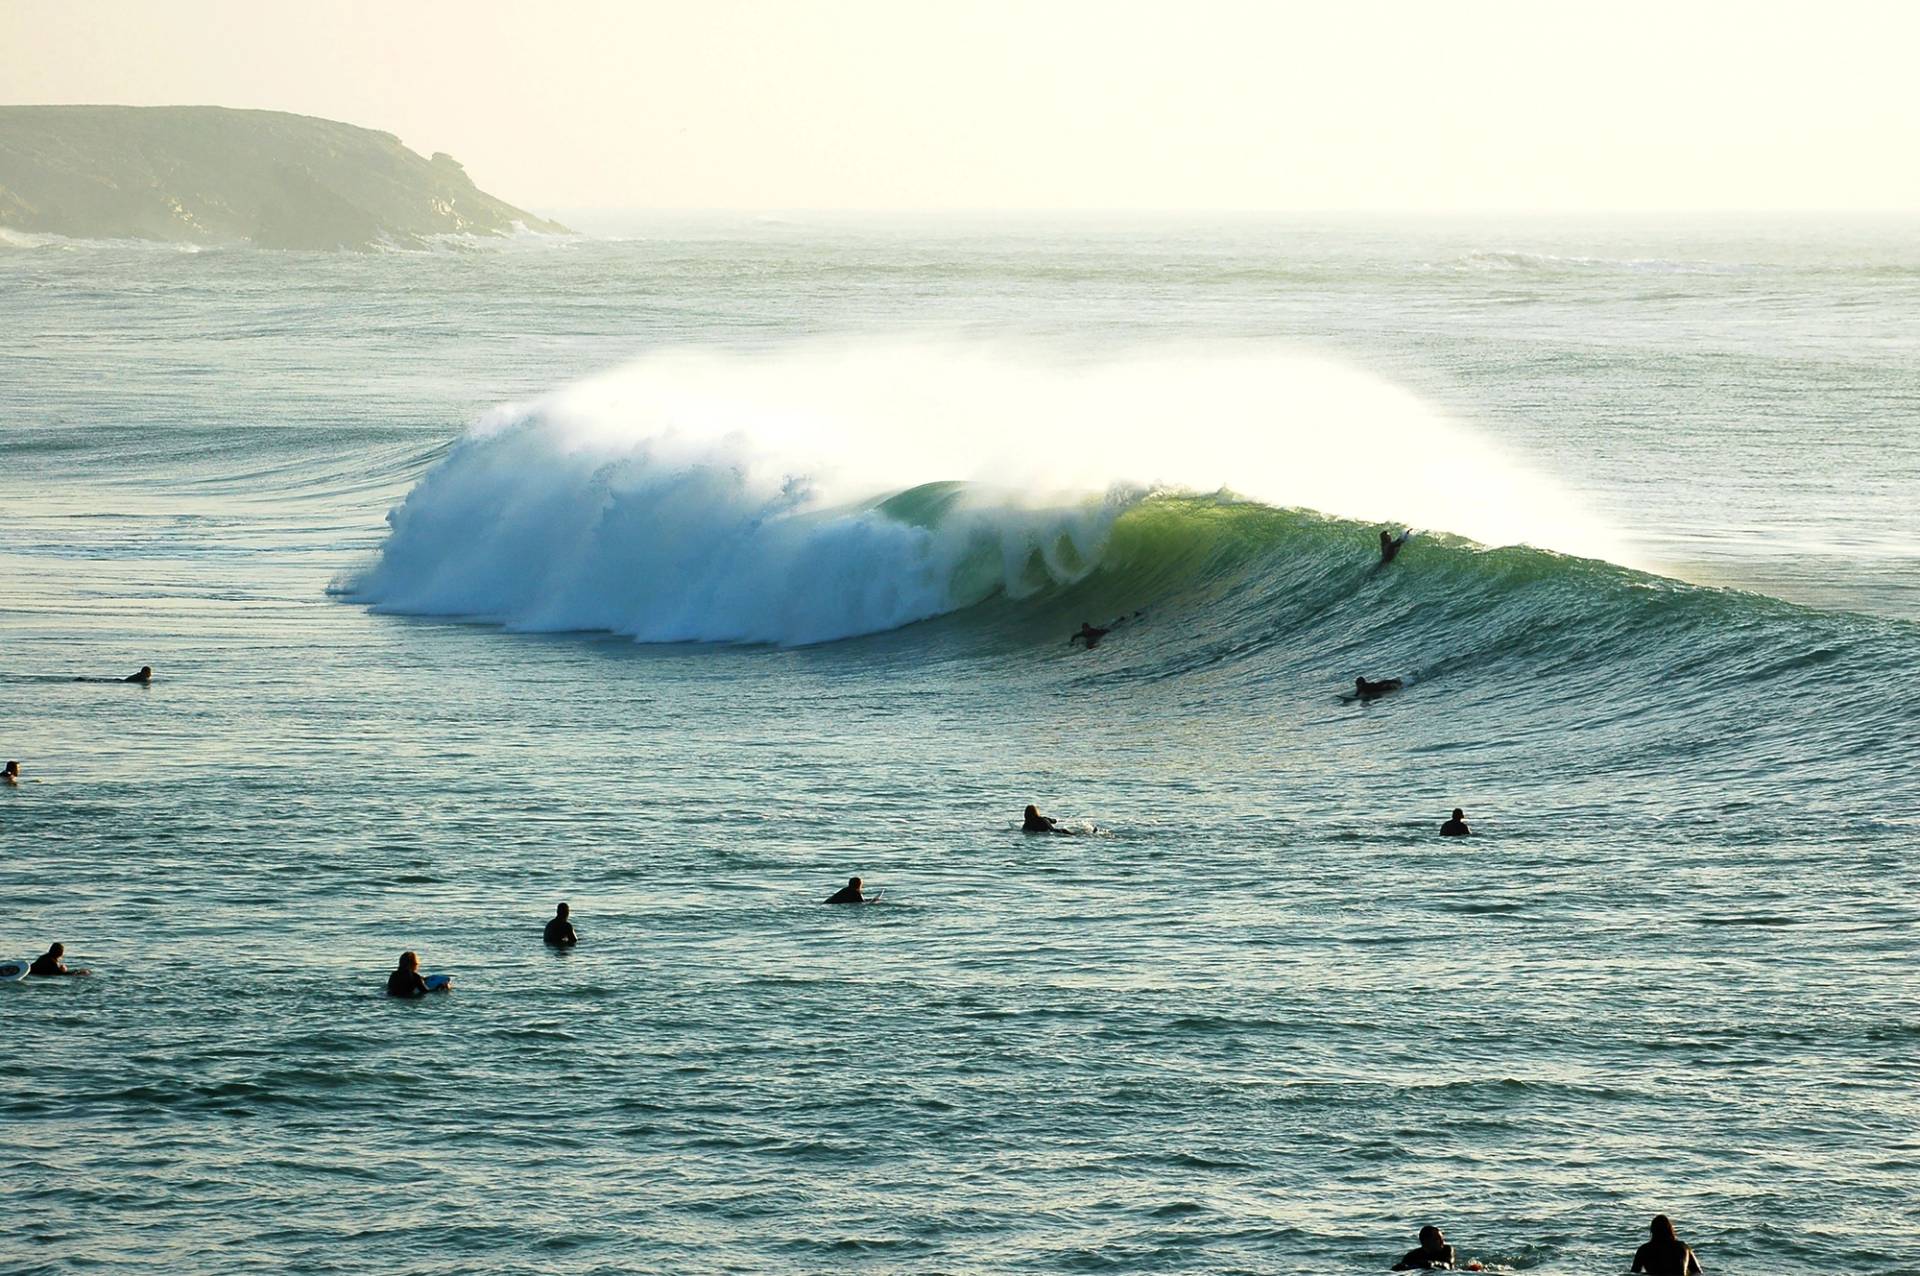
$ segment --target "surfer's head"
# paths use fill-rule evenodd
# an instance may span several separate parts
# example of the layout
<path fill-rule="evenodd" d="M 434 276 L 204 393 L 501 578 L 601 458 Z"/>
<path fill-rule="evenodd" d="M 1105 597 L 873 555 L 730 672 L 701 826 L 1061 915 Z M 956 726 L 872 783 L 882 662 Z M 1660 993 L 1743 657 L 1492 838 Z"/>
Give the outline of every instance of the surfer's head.
<path fill-rule="evenodd" d="M 402 971 L 413 971 L 418 969 L 419 961 L 416 953 L 410 950 L 402 953 L 399 958 L 398 969 Z"/>
<path fill-rule="evenodd" d="M 10 778 L 17 777 L 19 773 L 19 763 L 14 760 L 10 760 L 5 764 L 4 771 L 0 771 L 5 777 Z"/>
<path fill-rule="evenodd" d="M 57 942 L 50 944 L 49 955 L 56 957 L 64 955 L 64 944 Z"/>
<path fill-rule="evenodd" d="M 1427 1225 L 1420 1230 L 1419 1239 L 1424 1248 L 1432 1249 L 1437 1248 L 1444 1244 L 1444 1237 L 1440 1229 L 1433 1225 Z"/>
<path fill-rule="evenodd" d="M 849 879 L 848 887 L 856 891 L 861 889 L 862 885 L 862 878 L 855 876 Z"/>
<path fill-rule="evenodd" d="M 1031 819 L 1036 818 L 1039 814 L 1036 805 L 1030 804 L 1025 809 L 1024 814 L 1026 818 Z"/>
<path fill-rule="evenodd" d="M 1654 1216 L 1651 1222 L 1650 1229 L 1652 1237 L 1656 1240 L 1671 1242 L 1678 1242 L 1674 1226 L 1669 1218 L 1663 1214 Z"/>
<path fill-rule="evenodd" d="M 1464 819 L 1464 813 L 1462 808 L 1454 808 L 1452 812 L 1452 818 L 1457 821 Z"/>
<path fill-rule="evenodd" d="M 569 916 L 570 911 L 569 906 L 566 902 L 560 902 L 556 908 L 556 917 L 564 919 Z"/>

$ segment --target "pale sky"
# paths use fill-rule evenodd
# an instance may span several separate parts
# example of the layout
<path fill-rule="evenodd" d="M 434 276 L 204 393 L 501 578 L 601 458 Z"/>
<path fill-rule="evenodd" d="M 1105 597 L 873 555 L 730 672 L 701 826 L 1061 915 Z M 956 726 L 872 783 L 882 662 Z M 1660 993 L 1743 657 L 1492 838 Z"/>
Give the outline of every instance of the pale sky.
<path fill-rule="evenodd" d="M 1920 210 L 1920 3 L 1580 3 L 1576 0 L 1264 3 L 1247 0 L 817 0 L 684 0 L 677 2 L 446 0 L 0 0 L 0 103 L 210 104 L 288 110 L 384 129 L 420 152 L 450 151 L 484 189 L 532 209 L 1364 211 Z"/>

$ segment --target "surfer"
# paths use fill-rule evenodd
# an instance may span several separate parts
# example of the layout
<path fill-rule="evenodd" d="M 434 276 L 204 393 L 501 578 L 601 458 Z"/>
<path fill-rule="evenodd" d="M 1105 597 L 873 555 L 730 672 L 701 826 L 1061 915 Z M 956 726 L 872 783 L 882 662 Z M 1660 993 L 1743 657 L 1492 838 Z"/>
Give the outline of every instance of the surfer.
<path fill-rule="evenodd" d="M 1410 531 L 1403 531 L 1396 539 L 1388 530 L 1382 530 L 1379 535 L 1380 553 L 1380 566 L 1391 563 L 1410 536 Z"/>
<path fill-rule="evenodd" d="M 72 970 L 66 967 L 63 961 L 64 949 L 63 943 L 51 943 L 49 950 L 30 964 L 28 975 L 34 977 L 82 976 L 91 973 L 85 969 Z"/>
<path fill-rule="evenodd" d="M 1023 821 L 1023 832 L 1029 833 L 1058 832 L 1058 821 L 1053 818 L 1042 815 L 1035 805 L 1029 804 L 1025 809 Z"/>
<path fill-rule="evenodd" d="M 387 996 L 410 998 L 425 996 L 428 990 L 419 971 L 419 960 L 416 953 L 410 950 L 402 953 L 396 969 L 390 973 L 386 987 Z"/>
<path fill-rule="evenodd" d="M 153 672 L 150 666 L 142 666 L 138 672 L 122 679 L 122 682 L 146 684 L 152 682 Z"/>
<path fill-rule="evenodd" d="M 570 911 L 568 903 L 562 902 L 557 905 L 555 916 L 546 923 L 543 936 L 544 943 L 550 946 L 565 948 L 575 946 L 579 940 L 570 921 Z"/>
<path fill-rule="evenodd" d="M 19 781 L 19 763 L 14 760 L 10 760 L 5 764 L 4 771 L 0 771 L 0 779 L 9 785 L 17 785 Z"/>
<path fill-rule="evenodd" d="M 1374 699 L 1399 689 L 1403 686 L 1402 680 L 1395 678 L 1371 681 L 1362 676 L 1355 679 L 1355 697 L 1362 700 Z"/>
<path fill-rule="evenodd" d="M 869 902 L 863 894 L 861 877 L 850 877 L 848 884 L 822 902 L 828 904 L 864 904 Z"/>
<path fill-rule="evenodd" d="M 1442 824 L 1439 831 L 1444 836 L 1471 836 L 1471 831 L 1464 818 L 1464 811 L 1460 808 L 1454 808 L 1450 819 Z"/>
<path fill-rule="evenodd" d="M 1397 1271 L 1422 1270 L 1453 1270 L 1455 1266 L 1455 1249 L 1450 1245 L 1446 1244 L 1441 1229 L 1432 1225 L 1426 1225 L 1419 1233 L 1420 1246 L 1404 1255 L 1390 1270 Z"/>
<path fill-rule="evenodd" d="M 1093 649 L 1103 637 L 1111 631 L 1111 627 L 1102 628 L 1092 626 L 1090 622 L 1084 621 L 1080 630 L 1069 638 L 1070 648 L 1076 640 L 1084 641 L 1088 650 Z"/>
<path fill-rule="evenodd" d="M 1645 1273 L 1649 1276 L 1701 1276 L 1702 1268 L 1690 1247 L 1678 1240 L 1673 1224 L 1666 1215 L 1656 1215 L 1650 1225 L 1651 1239 L 1637 1249 L 1630 1271 L 1636 1273 Z"/>

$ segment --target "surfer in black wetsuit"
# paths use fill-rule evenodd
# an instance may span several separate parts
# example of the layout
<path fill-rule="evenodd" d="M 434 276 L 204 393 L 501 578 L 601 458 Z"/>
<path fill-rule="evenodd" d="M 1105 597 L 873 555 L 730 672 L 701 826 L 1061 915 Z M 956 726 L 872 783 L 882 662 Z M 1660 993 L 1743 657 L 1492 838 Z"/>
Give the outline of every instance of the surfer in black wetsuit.
<path fill-rule="evenodd" d="M 1023 832 L 1031 833 L 1054 832 L 1060 831 L 1057 826 L 1058 822 L 1053 818 L 1042 815 L 1035 805 L 1030 804 L 1025 809 L 1023 821 Z"/>
<path fill-rule="evenodd" d="M 1363 677 L 1355 677 L 1355 692 L 1356 698 L 1364 700 L 1374 699 L 1400 689 L 1403 685 L 1401 679 L 1387 679 L 1370 681 Z"/>
<path fill-rule="evenodd" d="M 577 936 L 570 921 L 570 911 L 568 903 L 562 902 L 557 905 L 555 916 L 546 923 L 543 936 L 543 942 L 550 946 L 565 948 L 574 946 L 578 943 Z"/>
<path fill-rule="evenodd" d="M 862 892 L 862 878 L 856 876 L 849 879 L 848 884 L 822 902 L 828 904 L 863 904 L 868 902 Z"/>
<path fill-rule="evenodd" d="M 153 672 L 150 666 L 142 666 L 138 672 L 122 679 L 123 682 L 144 684 L 152 682 Z"/>
<path fill-rule="evenodd" d="M 1379 533 L 1380 553 L 1380 566 L 1391 563 L 1408 539 L 1410 532 L 1404 531 L 1396 538 L 1389 531 L 1383 530 Z"/>
<path fill-rule="evenodd" d="M 389 976 L 386 987 L 387 996 L 410 998 L 425 996 L 428 991 L 423 978 L 419 973 L 419 962 L 416 952 L 406 951 L 401 954 L 397 967 Z"/>
<path fill-rule="evenodd" d="M 9 785 L 17 785 L 19 778 L 19 762 L 10 759 L 5 765 L 4 771 L 0 771 L 0 779 Z"/>
<path fill-rule="evenodd" d="M 1420 1246 L 1404 1255 L 1390 1270 L 1397 1271 L 1424 1270 L 1454 1270 L 1456 1260 L 1454 1247 L 1445 1243 L 1443 1235 L 1438 1227 L 1429 1225 L 1422 1228 L 1419 1234 Z"/>
<path fill-rule="evenodd" d="M 1095 647 L 1102 638 L 1111 631 L 1111 627 L 1103 628 L 1092 626 L 1090 622 L 1083 621 L 1080 630 L 1069 637 L 1069 647 L 1076 641 L 1084 641 L 1088 650 Z"/>
<path fill-rule="evenodd" d="M 89 973 L 86 969 L 73 970 L 66 967 L 63 961 L 64 949 L 63 943 L 52 943 L 47 952 L 33 961 L 28 970 L 28 976 L 35 977 L 81 976 Z"/>
<path fill-rule="evenodd" d="M 1678 1240 L 1674 1227 L 1666 1215 L 1658 1215 L 1650 1222 L 1651 1239 L 1637 1249 L 1630 1271 L 1636 1273 L 1645 1273 L 1649 1276 L 1701 1276 L 1702 1268 L 1690 1247 Z"/>
<path fill-rule="evenodd" d="M 1450 819 L 1442 824 L 1439 831 L 1444 836 L 1471 836 L 1471 831 L 1464 818 L 1464 811 L 1460 808 L 1454 808 Z"/>

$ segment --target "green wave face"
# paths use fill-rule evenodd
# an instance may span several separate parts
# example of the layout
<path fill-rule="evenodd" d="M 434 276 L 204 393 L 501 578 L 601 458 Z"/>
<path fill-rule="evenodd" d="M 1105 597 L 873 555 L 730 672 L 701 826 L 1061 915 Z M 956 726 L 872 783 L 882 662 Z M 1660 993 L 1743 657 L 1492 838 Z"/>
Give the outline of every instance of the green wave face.
<path fill-rule="evenodd" d="M 1091 692 L 1144 682 L 1175 681 L 1200 700 L 1293 702 L 1310 688 L 1313 702 L 1329 701 L 1359 676 L 1403 678 L 1400 711 L 1430 713 L 1422 732 L 1471 721 L 1483 732 L 1548 732 L 1556 748 L 1603 747 L 1623 754 L 1622 773 L 1687 763 L 1763 767 L 1769 758 L 1816 756 L 1848 769 L 1846 783 L 1887 783 L 1890 759 L 1908 748 L 1900 698 L 1873 684 L 1873 672 L 1907 662 L 1917 627 L 1905 622 L 1813 610 L 1756 594 L 1696 586 L 1612 564 L 1519 546 L 1489 548 L 1443 533 L 1417 533 L 1390 566 L 1378 563 L 1377 526 L 1213 495 L 1154 494 L 1126 503 L 1093 547 L 1077 542 L 1033 553 L 1023 590 L 993 588 L 998 571 L 984 544 L 956 567 L 951 592 L 962 609 L 885 640 L 914 646 L 954 643 L 1022 664 L 1050 658 L 1082 621 L 1120 625 L 1083 667 Z M 964 507 L 948 485 L 905 493 L 940 528 Z"/>

